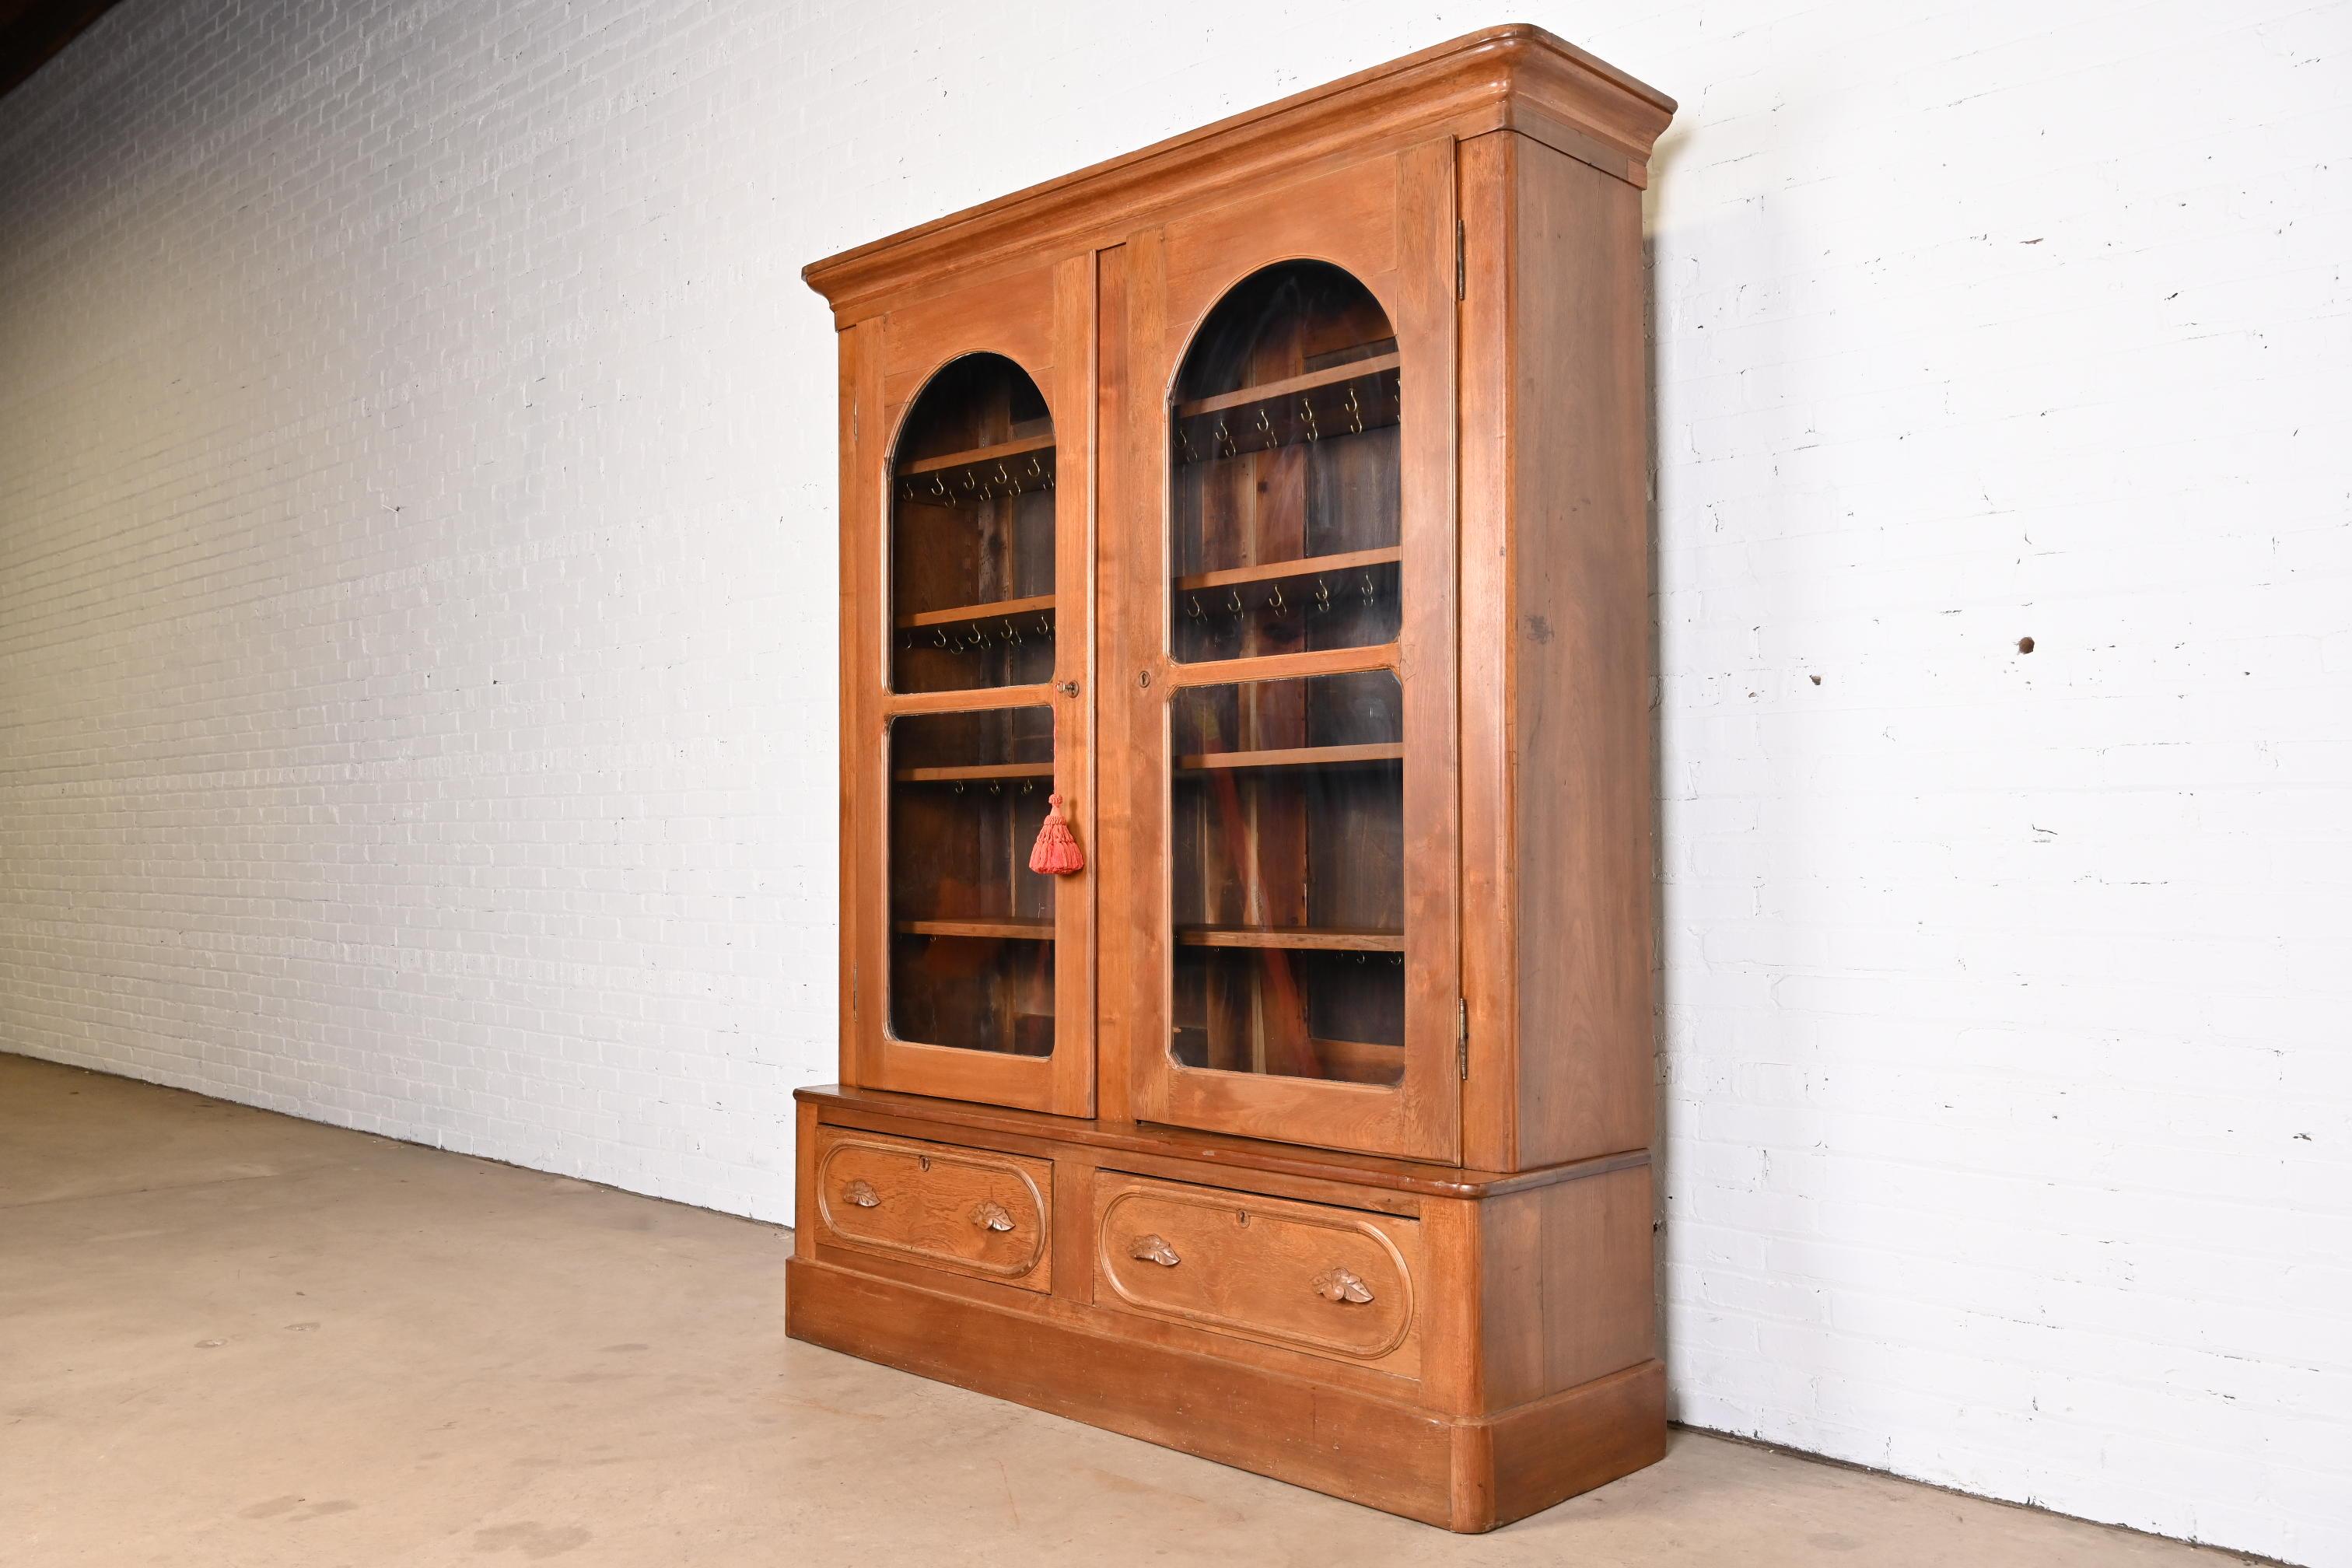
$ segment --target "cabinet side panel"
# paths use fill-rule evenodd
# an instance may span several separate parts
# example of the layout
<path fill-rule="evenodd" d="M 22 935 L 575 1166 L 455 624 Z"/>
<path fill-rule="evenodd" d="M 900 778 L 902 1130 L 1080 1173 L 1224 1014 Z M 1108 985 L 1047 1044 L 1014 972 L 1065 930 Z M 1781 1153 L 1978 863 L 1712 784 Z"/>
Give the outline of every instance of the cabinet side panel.
<path fill-rule="evenodd" d="M 1647 402 L 1640 192 L 1547 147 L 1520 138 L 1517 163 L 1511 623 L 1514 776 L 1519 1168 L 1647 1147 L 1654 1125 L 1654 829 L 1652 568 L 1646 479 Z"/>
<path fill-rule="evenodd" d="M 1553 1396 L 1656 1356 L 1651 1166 L 1644 1164 L 1495 1198 L 1480 1206 L 1481 1252 L 1485 1272 L 1482 1310 L 1486 1407 L 1496 1413 Z"/>

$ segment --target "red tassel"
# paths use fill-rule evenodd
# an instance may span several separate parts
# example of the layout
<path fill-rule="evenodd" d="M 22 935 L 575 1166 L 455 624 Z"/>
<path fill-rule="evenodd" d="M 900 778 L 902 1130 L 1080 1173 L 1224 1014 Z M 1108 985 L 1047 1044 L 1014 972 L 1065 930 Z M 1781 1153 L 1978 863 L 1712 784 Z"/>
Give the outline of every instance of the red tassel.
<path fill-rule="evenodd" d="M 1085 860 L 1061 809 L 1059 793 L 1049 795 L 1049 811 L 1043 823 L 1030 854 L 1028 864 L 1032 871 L 1039 874 L 1061 876 L 1073 874 L 1085 868 Z"/>

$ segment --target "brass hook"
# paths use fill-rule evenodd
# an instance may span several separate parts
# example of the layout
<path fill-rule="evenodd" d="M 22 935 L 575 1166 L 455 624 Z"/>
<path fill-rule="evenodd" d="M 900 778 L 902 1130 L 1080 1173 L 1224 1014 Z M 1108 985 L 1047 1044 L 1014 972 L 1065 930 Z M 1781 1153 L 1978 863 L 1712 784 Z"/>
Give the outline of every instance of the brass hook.
<path fill-rule="evenodd" d="M 1307 439 L 1310 443 L 1319 440 L 1319 434 L 1313 407 L 1310 400 L 1301 396 L 1301 413 L 1305 422 L 1307 432 Z"/>

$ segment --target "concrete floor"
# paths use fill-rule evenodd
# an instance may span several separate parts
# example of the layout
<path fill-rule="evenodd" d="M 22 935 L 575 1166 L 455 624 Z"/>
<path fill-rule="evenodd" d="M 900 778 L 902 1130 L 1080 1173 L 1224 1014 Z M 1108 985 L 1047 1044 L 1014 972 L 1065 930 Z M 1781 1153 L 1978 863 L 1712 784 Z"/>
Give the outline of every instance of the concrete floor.
<path fill-rule="evenodd" d="M 1464 1538 L 786 1341 L 780 1304 L 789 1234 L 772 1227 L 16 1058 L 0 1056 L 0 1559 L 16 1568 L 58 1565 L 607 1564 L 1044 1563 L 1773 1565 L 2197 1565 L 2246 1561 L 1684 1432 L 1662 1465 L 1492 1536 Z"/>

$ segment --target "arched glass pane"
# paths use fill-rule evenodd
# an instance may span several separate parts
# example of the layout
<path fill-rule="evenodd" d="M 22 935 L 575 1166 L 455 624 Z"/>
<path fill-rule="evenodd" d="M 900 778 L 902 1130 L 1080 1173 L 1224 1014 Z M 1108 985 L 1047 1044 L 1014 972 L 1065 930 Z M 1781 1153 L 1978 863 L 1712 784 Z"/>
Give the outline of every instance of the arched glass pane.
<path fill-rule="evenodd" d="M 1055 1047 L 1055 886 L 1026 866 L 1053 786 L 1054 728 L 1051 709 L 1038 705 L 896 718 L 889 728 L 889 1031 L 898 1040 L 1027 1057 L 1048 1057 Z M 950 362 L 929 381 L 908 412 L 894 456 L 891 480 L 892 688 L 904 693 L 1039 685 L 1053 679 L 1055 631 L 1055 448 L 1051 418 L 1033 380 L 1007 358 L 977 353 Z"/>
<path fill-rule="evenodd" d="M 1293 261 L 1263 269 L 1237 284 L 1207 316 L 1180 370 L 1171 407 L 1171 652 L 1181 661 L 1221 659 L 1391 642 L 1398 634 L 1402 586 L 1399 438 L 1401 370 L 1392 326 L 1376 299 L 1349 273 L 1324 262 Z"/>
<path fill-rule="evenodd" d="M 893 689 L 901 691 L 933 691 L 1040 683 L 1051 679 L 1055 629 L 1055 447 L 1052 422 L 1035 383 L 1012 361 L 991 353 L 956 359 L 935 375 L 909 410 L 893 461 L 890 573 L 893 618 Z"/>

